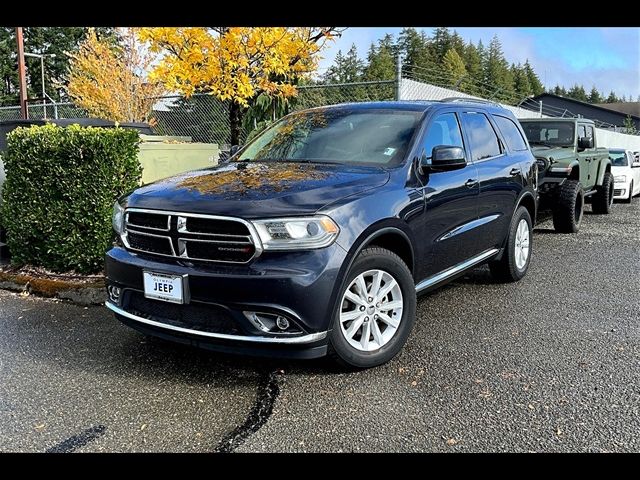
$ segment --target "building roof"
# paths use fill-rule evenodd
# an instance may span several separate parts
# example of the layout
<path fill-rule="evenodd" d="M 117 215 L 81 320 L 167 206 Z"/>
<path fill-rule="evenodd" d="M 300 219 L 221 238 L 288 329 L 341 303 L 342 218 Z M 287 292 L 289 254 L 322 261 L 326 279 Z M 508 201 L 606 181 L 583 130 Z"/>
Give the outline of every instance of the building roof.
<path fill-rule="evenodd" d="M 621 113 L 639 117 L 640 119 L 640 102 L 617 102 L 615 103 L 604 103 L 594 104 L 600 107 L 615 111 Z"/>
<path fill-rule="evenodd" d="M 603 104 L 591 104 L 587 102 L 585 102 L 568 97 L 545 92 L 541 94 L 534 97 L 533 98 L 534 101 L 544 100 L 544 98 L 554 98 L 559 99 L 580 105 L 587 108 L 591 108 L 596 110 L 605 112 L 618 114 L 624 116 L 628 114 L 624 112 L 602 106 Z M 632 118 L 637 121 L 640 121 L 640 116 L 634 114 L 630 114 Z M 610 104 L 604 104 L 605 105 L 612 105 Z"/>

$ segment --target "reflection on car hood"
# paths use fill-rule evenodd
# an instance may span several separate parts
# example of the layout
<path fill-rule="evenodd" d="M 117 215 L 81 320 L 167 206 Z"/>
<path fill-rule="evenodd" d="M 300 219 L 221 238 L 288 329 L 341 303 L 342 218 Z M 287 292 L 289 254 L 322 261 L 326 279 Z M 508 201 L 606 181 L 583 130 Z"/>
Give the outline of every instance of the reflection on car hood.
<path fill-rule="evenodd" d="M 284 162 L 231 162 L 214 168 L 194 171 L 162 180 L 138 189 L 128 197 L 127 206 L 131 207 L 236 216 L 251 218 L 314 213 L 327 204 L 364 190 L 383 185 L 388 181 L 389 175 L 384 169 L 373 167 L 357 167 L 334 164 L 319 164 Z"/>

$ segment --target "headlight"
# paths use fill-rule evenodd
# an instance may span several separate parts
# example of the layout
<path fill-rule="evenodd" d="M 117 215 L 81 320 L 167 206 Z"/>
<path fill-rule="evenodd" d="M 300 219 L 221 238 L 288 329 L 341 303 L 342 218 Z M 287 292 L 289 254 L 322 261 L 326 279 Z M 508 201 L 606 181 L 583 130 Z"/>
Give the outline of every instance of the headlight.
<path fill-rule="evenodd" d="M 259 234 L 264 250 L 293 250 L 322 248 L 330 245 L 338 235 L 339 229 L 335 222 L 326 216 L 302 217 L 257 220 L 251 221 Z"/>
<path fill-rule="evenodd" d="M 114 230 L 118 235 L 122 235 L 124 231 L 123 225 L 124 221 L 124 209 L 117 201 L 114 205 L 113 210 L 112 222 Z"/>
<path fill-rule="evenodd" d="M 614 176 L 614 182 L 617 183 L 625 183 L 626 181 L 626 176 L 624 175 L 620 175 L 618 176 Z"/>
<path fill-rule="evenodd" d="M 572 168 L 571 166 L 558 166 L 554 167 L 551 167 L 550 170 L 551 172 L 556 173 L 563 173 L 567 174 L 571 172 Z"/>

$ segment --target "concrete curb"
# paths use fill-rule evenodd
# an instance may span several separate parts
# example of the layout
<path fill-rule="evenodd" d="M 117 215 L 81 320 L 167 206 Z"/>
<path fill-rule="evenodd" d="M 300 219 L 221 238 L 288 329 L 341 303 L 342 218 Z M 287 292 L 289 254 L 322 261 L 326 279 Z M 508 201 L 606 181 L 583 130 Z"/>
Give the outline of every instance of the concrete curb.
<path fill-rule="evenodd" d="M 55 279 L 43 277 L 38 277 L 32 274 L 0 272 L 0 288 L 13 291 L 24 292 L 35 295 L 50 298 L 56 298 L 70 301 L 73 303 L 84 306 L 93 305 L 99 305 L 103 304 L 106 298 L 105 284 L 103 279 L 97 280 L 91 283 L 81 282 L 71 280 Z"/>

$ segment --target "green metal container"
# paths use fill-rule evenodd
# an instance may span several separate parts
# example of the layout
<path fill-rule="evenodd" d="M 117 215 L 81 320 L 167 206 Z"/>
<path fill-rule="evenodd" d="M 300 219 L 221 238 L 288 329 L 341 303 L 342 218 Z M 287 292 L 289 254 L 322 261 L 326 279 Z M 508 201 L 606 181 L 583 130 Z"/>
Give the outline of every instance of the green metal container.
<path fill-rule="evenodd" d="M 142 184 L 147 184 L 160 179 L 189 171 L 217 165 L 220 151 L 218 144 L 198 143 L 189 143 L 190 137 L 165 137 L 141 135 L 139 160 L 143 168 Z"/>

